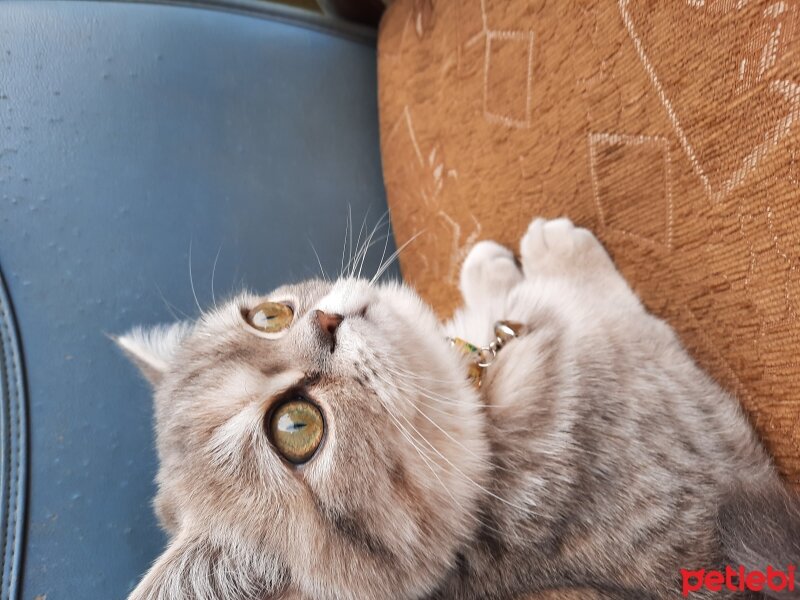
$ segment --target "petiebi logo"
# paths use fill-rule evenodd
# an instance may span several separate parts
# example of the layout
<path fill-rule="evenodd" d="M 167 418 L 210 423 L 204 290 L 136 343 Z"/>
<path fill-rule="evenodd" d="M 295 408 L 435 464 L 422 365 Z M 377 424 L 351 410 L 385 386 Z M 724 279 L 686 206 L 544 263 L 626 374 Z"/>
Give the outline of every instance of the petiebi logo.
<path fill-rule="evenodd" d="M 748 571 L 742 565 L 736 569 L 727 565 L 724 572 L 715 570 L 693 570 L 681 569 L 682 581 L 682 595 L 686 597 L 693 592 L 697 592 L 704 588 L 710 591 L 720 591 L 724 590 L 737 591 L 761 591 L 766 589 L 777 592 L 784 591 L 795 591 L 797 565 L 789 565 L 785 571 L 768 566 L 766 572 L 756 570 Z"/>

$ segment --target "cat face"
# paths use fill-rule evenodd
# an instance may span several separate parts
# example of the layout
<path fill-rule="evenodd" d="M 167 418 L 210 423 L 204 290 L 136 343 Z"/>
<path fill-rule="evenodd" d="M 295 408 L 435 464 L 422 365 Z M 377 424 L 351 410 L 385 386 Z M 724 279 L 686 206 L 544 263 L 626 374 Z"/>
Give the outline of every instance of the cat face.
<path fill-rule="evenodd" d="M 455 562 L 454 549 L 475 526 L 472 514 L 480 484 L 484 483 L 487 446 L 478 396 L 466 381 L 463 360 L 447 343 L 433 314 L 412 291 L 396 283 L 373 286 L 362 280 L 344 279 L 334 283 L 316 280 L 280 288 L 265 297 L 244 293 L 192 323 L 146 331 L 136 330 L 117 340 L 154 386 L 157 442 L 160 460 L 156 511 L 172 538 L 171 545 L 131 597 L 200 598 L 259 597 L 359 598 L 401 598 L 426 592 Z"/>

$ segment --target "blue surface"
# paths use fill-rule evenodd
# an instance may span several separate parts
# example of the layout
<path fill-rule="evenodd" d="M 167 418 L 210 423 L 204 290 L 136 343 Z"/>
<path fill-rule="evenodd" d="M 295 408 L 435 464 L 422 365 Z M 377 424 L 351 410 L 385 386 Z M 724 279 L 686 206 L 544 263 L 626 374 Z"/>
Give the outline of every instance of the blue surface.
<path fill-rule="evenodd" d="M 0 265 L 18 321 L 29 391 L 30 463 L 23 599 L 46 595 L 47 600 L 122 599 L 164 545 L 150 508 L 155 470 L 149 390 L 103 332 L 121 332 L 136 324 L 172 320 L 162 295 L 180 313 L 197 314 L 190 284 L 190 247 L 195 289 L 202 305 L 211 303 L 212 266 L 219 250 L 215 279 L 216 298 L 243 285 L 262 290 L 318 272 L 308 238 L 312 239 L 328 272 L 338 271 L 349 203 L 357 225 L 368 211 L 373 221 L 385 210 L 378 144 L 374 45 L 347 35 L 226 11 L 160 5 L 68 2 L 0 2 Z"/>

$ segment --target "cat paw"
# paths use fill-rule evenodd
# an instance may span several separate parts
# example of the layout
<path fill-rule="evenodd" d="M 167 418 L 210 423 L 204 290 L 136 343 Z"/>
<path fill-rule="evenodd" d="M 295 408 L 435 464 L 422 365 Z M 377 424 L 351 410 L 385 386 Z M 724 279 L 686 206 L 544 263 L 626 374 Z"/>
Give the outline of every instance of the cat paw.
<path fill-rule="evenodd" d="M 616 274 L 616 269 L 601 243 L 590 231 L 576 226 L 567 218 L 548 220 L 536 217 L 530 225 L 520 244 L 520 252 L 522 267 L 526 276 L 531 277 L 544 274 L 554 274 L 565 275 L 575 272 L 602 272 L 610 270 Z"/>
<path fill-rule="evenodd" d="M 511 250 L 493 241 L 481 241 L 471 248 L 461 268 L 460 281 L 460 289 L 465 300 L 469 305 L 499 296 L 504 296 L 523 279 L 523 275 L 517 263 Z"/>

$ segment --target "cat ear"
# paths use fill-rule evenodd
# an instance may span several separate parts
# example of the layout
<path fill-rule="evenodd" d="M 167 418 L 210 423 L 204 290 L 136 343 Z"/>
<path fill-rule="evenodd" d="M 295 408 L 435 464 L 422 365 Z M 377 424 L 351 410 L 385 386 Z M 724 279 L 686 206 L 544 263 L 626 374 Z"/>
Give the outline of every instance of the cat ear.
<path fill-rule="evenodd" d="M 292 600 L 299 599 L 295 592 L 288 590 L 289 579 L 286 570 L 281 568 L 275 560 L 261 552 L 251 556 L 245 555 L 241 548 L 234 550 L 234 545 L 229 546 L 213 543 L 206 539 L 180 533 L 157 560 L 139 584 L 129 596 L 127 600 L 228 600 L 232 598 L 250 598 L 262 600 Z"/>
<path fill-rule="evenodd" d="M 149 329 L 138 327 L 121 336 L 112 338 L 140 370 L 146 379 L 154 386 L 158 384 L 168 368 L 177 349 L 191 330 L 191 324 L 180 322 L 170 325 L 157 326 Z"/>

